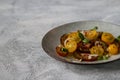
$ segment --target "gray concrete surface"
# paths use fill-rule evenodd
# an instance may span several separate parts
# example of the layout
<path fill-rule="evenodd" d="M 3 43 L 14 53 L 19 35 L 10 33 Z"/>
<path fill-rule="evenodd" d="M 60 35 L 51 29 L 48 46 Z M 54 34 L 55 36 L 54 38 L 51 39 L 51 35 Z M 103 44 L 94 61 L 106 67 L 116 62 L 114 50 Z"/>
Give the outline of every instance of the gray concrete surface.
<path fill-rule="evenodd" d="M 56 60 L 48 56 L 43 50 L 41 45 L 41 41 L 46 32 L 59 25 L 71 22 L 85 20 L 99 20 L 103 21 L 110 22 L 120 25 L 120 0 L 0 0 L 0 80 L 120 80 L 120 60 L 111 63 L 99 65 L 77 65 L 65 63 Z"/>

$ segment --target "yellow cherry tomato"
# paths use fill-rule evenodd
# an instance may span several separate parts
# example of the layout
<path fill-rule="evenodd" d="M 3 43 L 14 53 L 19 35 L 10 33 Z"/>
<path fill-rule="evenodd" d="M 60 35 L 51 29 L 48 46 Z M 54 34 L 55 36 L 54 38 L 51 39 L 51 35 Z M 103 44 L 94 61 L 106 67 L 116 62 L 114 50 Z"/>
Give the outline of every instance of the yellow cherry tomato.
<path fill-rule="evenodd" d="M 117 45 L 113 44 L 110 44 L 107 50 L 108 50 L 109 54 L 113 55 L 118 54 L 118 49 Z"/>
<path fill-rule="evenodd" d="M 87 32 L 85 36 L 90 40 L 96 39 L 98 36 L 98 34 L 96 30 L 91 30 Z"/>
<path fill-rule="evenodd" d="M 78 32 L 72 32 L 68 34 L 68 38 L 75 40 L 77 43 L 81 41 L 81 40 L 79 36 Z"/>
<path fill-rule="evenodd" d="M 100 56 L 103 56 L 104 52 L 104 49 L 100 46 L 93 46 L 90 50 L 91 55 L 92 54 L 96 54 Z"/>
<path fill-rule="evenodd" d="M 77 49 L 77 42 L 73 40 L 67 40 L 65 44 L 65 48 L 69 51 L 68 52 L 72 53 L 73 52 Z"/>
<path fill-rule="evenodd" d="M 111 44 L 114 40 L 115 39 L 114 36 L 110 33 L 104 32 L 101 37 L 101 40 L 108 44 Z"/>

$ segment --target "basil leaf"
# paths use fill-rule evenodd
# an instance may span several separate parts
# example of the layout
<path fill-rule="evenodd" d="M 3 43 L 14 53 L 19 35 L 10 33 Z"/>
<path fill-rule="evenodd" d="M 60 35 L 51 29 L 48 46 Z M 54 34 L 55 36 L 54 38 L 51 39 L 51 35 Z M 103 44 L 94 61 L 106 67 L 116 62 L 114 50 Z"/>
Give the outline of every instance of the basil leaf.
<path fill-rule="evenodd" d="M 79 35 L 79 37 L 82 39 L 80 40 L 84 40 L 85 39 L 83 34 L 78 31 Z"/>

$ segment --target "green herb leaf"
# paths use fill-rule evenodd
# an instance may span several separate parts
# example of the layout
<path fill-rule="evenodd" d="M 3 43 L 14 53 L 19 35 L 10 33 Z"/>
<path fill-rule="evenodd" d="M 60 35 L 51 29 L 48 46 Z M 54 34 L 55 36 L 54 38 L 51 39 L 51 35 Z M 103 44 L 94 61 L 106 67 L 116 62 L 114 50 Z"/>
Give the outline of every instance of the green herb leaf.
<path fill-rule="evenodd" d="M 103 57 L 102 56 L 98 56 L 98 60 L 103 60 Z"/>
<path fill-rule="evenodd" d="M 100 56 L 99 55 L 98 60 L 105 60 L 109 59 L 110 56 L 108 55 L 102 55 L 104 56 Z"/>
<path fill-rule="evenodd" d="M 104 57 L 103 55 L 103 60 L 107 60 L 109 57 L 105 55 Z"/>
<path fill-rule="evenodd" d="M 120 41 L 120 35 L 114 40 L 119 41 Z"/>
<path fill-rule="evenodd" d="M 69 50 L 63 47 L 62 49 L 61 47 L 61 51 L 65 52 L 69 52 L 67 51 Z"/>
<path fill-rule="evenodd" d="M 85 38 L 83 41 L 85 43 L 89 43 L 89 40 Z"/>
<path fill-rule="evenodd" d="M 96 26 L 92 29 L 90 30 L 97 30 L 99 28 Z"/>
<path fill-rule="evenodd" d="M 83 41 L 85 39 L 83 34 L 79 32 L 81 31 L 78 31 L 78 32 L 79 36 Z"/>

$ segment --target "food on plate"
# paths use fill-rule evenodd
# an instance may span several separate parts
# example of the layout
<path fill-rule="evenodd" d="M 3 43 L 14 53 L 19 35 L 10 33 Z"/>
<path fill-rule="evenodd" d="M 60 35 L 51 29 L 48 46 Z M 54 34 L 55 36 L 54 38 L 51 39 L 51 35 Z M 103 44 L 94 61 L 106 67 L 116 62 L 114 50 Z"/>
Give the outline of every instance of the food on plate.
<path fill-rule="evenodd" d="M 71 32 L 61 35 L 60 39 L 60 43 L 57 47 L 56 45 L 56 51 L 59 56 L 68 58 L 69 57 L 80 60 L 81 61 L 90 61 L 105 60 L 109 59 L 112 55 L 116 55 L 119 54 L 120 50 L 120 36 L 117 37 L 117 38 L 112 35 L 114 34 L 107 32 L 101 31 L 97 31 L 98 29 L 98 27 L 94 27 L 93 29 L 85 30 L 78 30 Z"/>
<path fill-rule="evenodd" d="M 118 46 L 115 44 L 110 44 L 108 47 L 108 52 L 112 55 L 119 53 L 118 52 Z"/>
<path fill-rule="evenodd" d="M 64 45 L 66 49 L 67 49 L 69 53 L 73 53 L 77 48 L 77 42 L 74 40 L 70 39 L 66 41 Z"/>
<path fill-rule="evenodd" d="M 101 39 L 103 41 L 107 44 L 111 44 L 114 40 L 115 39 L 113 35 L 112 34 L 107 32 L 103 32 Z"/>

